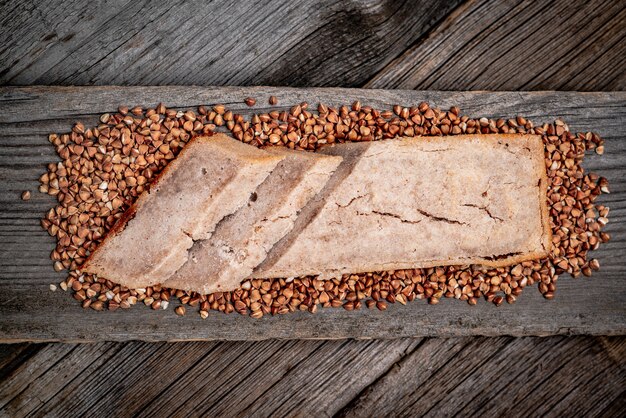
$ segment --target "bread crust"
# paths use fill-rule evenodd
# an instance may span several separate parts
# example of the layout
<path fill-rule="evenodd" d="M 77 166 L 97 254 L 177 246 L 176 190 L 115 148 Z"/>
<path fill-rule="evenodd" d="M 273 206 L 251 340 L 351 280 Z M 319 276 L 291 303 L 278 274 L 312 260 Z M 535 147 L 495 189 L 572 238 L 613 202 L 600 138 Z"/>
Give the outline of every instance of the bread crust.
<path fill-rule="evenodd" d="M 318 153 L 291 150 L 285 147 L 270 147 L 264 149 L 273 154 L 278 155 L 284 158 L 254 193 L 254 199 L 249 202 L 218 225 L 210 239 L 197 241 L 189 251 L 189 259 L 162 285 L 184 290 L 192 290 L 202 294 L 236 289 L 239 285 L 266 256 L 269 249 L 291 229 L 300 211 L 321 189 L 341 162 L 341 157 L 323 155 Z"/>
<path fill-rule="evenodd" d="M 467 147 L 473 147 L 478 144 L 502 152 L 520 153 L 519 158 L 525 158 L 527 163 L 532 162 L 532 168 L 526 164 L 531 171 L 530 175 L 536 179 L 536 201 L 539 206 L 536 210 L 541 228 L 539 240 L 535 233 L 531 251 L 510 251 L 482 256 L 476 255 L 465 257 L 459 254 L 449 260 L 440 258 L 406 259 L 392 262 L 376 262 L 376 252 L 364 254 L 360 263 L 357 250 L 354 257 L 344 257 L 342 261 L 352 264 L 348 266 L 338 265 L 321 268 L 319 263 L 314 267 L 308 268 L 304 265 L 299 265 L 296 259 L 305 259 L 304 247 L 313 248 L 318 252 L 321 247 L 315 247 L 315 243 L 327 236 L 314 233 L 316 228 L 329 229 L 330 224 L 336 222 L 337 217 L 332 217 L 332 212 L 338 210 L 333 205 L 341 207 L 347 204 L 352 204 L 355 194 L 351 193 L 352 199 L 348 202 L 340 195 L 347 188 L 340 185 L 337 194 L 327 196 L 326 206 L 315 214 L 315 219 L 302 229 L 292 231 L 296 236 L 289 245 L 279 249 L 278 253 L 268 255 L 272 262 L 266 262 L 252 274 L 253 278 L 302 276 L 307 275 L 320 275 L 322 279 L 340 275 L 376 271 L 433 267 L 445 265 L 461 265 L 478 264 L 490 267 L 501 267 L 546 257 L 551 249 L 552 239 L 547 201 L 547 179 L 542 138 L 537 135 L 511 134 L 501 135 L 462 135 L 451 137 L 430 137 L 400 138 L 368 143 L 368 150 L 361 155 L 360 159 L 376 157 L 378 150 L 392 144 L 387 141 L 399 141 L 394 152 L 428 152 L 435 148 L 447 144 L 456 145 L 467 141 Z M 322 149 L 326 154 L 341 155 L 350 147 L 363 147 L 363 143 L 346 143 Z M 330 248 L 345 248 L 344 241 L 333 241 L 332 237 L 323 244 Z M 355 246 L 359 246 L 359 241 L 368 240 L 367 227 L 365 223 L 360 230 L 362 237 L 355 237 Z M 357 169 L 353 176 L 360 176 L 367 182 L 367 170 Z M 372 179 L 373 187 L 383 187 L 376 179 Z M 344 218 L 358 213 L 358 209 L 350 213 L 343 213 Z M 401 217 L 390 213 L 382 213 L 388 216 Z M 463 162 L 459 160 L 459 170 L 463 170 L 462 166 Z M 359 185 L 352 178 L 352 184 Z M 419 147 L 432 149 L 418 150 Z M 378 164 L 389 163 L 381 160 Z M 450 226 L 442 223 L 442 228 Z M 401 221 L 411 223 L 409 219 Z M 351 181 L 349 176 L 345 181 Z"/>

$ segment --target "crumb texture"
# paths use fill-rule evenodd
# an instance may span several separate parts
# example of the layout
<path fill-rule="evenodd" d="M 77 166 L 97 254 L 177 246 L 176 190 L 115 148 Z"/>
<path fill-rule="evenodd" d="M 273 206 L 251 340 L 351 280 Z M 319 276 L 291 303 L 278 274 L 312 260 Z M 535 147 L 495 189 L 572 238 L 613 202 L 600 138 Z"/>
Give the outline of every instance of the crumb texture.
<path fill-rule="evenodd" d="M 84 271 L 101 275 L 129 287 L 141 287 L 164 282 L 188 259 L 188 251 L 197 240 L 208 238 L 221 220 L 243 206 L 258 184 L 262 182 L 282 158 L 243 144 L 223 135 L 211 137 L 200 137 L 190 142 L 180 154 L 165 170 L 149 191 L 144 192 L 129 210 L 135 216 L 123 218 L 122 224 L 114 227 L 115 233 L 109 235 L 90 257 L 83 268 Z"/>
<path fill-rule="evenodd" d="M 270 153 L 284 158 L 258 188 L 246 204 L 233 214 L 223 219 L 216 228 L 210 239 L 196 241 L 189 251 L 190 257 L 164 285 L 183 290 L 194 290 L 203 294 L 219 291 L 235 289 L 267 255 L 274 243 L 283 237 L 293 226 L 299 212 L 307 203 L 326 183 L 343 158 L 282 149 L 270 150 Z"/>

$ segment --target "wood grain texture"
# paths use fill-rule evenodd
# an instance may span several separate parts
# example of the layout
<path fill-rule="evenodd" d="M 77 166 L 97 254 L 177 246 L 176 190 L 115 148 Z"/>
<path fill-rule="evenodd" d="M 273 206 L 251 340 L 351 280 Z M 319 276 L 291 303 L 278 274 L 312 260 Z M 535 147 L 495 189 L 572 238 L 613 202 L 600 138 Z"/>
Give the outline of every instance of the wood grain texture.
<path fill-rule="evenodd" d="M 624 238 L 626 175 L 625 171 L 626 143 L 622 128 L 626 120 L 626 93 L 538 93 L 436 92 L 336 89 L 153 87 L 129 87 L 57 88 L 0 88 L 0 234 L 0 338 L 5 341 L 16 341 L 163 340 L 301 338 L 386 338 L 412 336 L 595 334 L 622 334 L 626 332 L 626 309 L 623 303 L 626 293 L 623 257 L 626 246 Z M 356 99 L 379 108 L 396 103 L 410 105 L 425 100 L 444 109 L 456 104 L 468 115 L 497 117 L 523 114 L 539 123 L 563 116 L 573 130 L 596 130 L 607 140 L 605 156 L 589 156 L 587 167 L 610 179 L 612 193 L 602 198 L 612 209 L 607 230 L 615 238 L 597 253 L 603 269 L 590 280 L 561 279 L 555 301 L 544 301 L 537 291 L 528 289 L 515 305 L 498 308 L 484 303 L 474 307 L 448 299 L 433 307 L 419 302 L 401 306 L 393 306 L 386 312 L 363 310 L 355 312 L 327 308 L 315 315 L 300 312 L 289 315 L 256 320 L 246 317 L 213 313 L 204 321 L 194 314 L 182 319 L 167 311 L 154 312 L 139 306 L 128 312 L 85 312 L 65 292 L 49 292 L 48 285 L 63 278 L 52 270 L 48 258 L 54 242 L 39 228 L 39 217 L 53 203 L 51 198 L 35 192 L 32 200 L 25 202 L 18 199 L 21 189 L 37 190 L 37 178 L 46 162 L 55 160 L 52 148 L 46 144 L 46 134 L 52 131 L 67 131 L 75 119 L 91 125 L 98 114 L 113 110 L 121 103 L 150 106 L 162 101 L 171 106 L 182 108 L 222 102 L 238 112 L 249 114 L 262 108 L 271 94 L 279 96 L 281 106 L 287 107 L 304 100 L 314 103 L 321 101 L 329 104 L 348 103 Z M 249 110 L 242 101 L 247 96 L 257 97 L 260 107 Z"/>
<path fill-rule="evenodd" d="M 358 417 L 367 415 L 375 408 L 378 415 L 411 416 L 570 416 L 602 416 L 600 412 L 620 401 L 626 382 L 626 372 L 623 359 L 617 363 L 606 353 L 598 339 L 588 338 L 579 339 L 556 337 L 552 338 L 490 338 L 488 345 L 484 339 L 463 339 L 429 340 L 416 351 L 406 356 L 386 374 L 337 414 L 343 417 Z"/>
<path fill-rule="evenodd" d="M 226 0 L 208 2 L 189 0 L 176 3 L 118 0 L 92 2 L 56 0 L 40 4 L 28 2 L 2 3 L 0 42 L 0 84 L 49 84 L 65 85 L 84 84 L 163 85 L 168 84 L 231 85 L 360 86 L 397 56 L 462 1 L 426 0 L 397 2 L 390 0 L 327 0 L 321 1 L 295 0 L 234 2 Z"/>
<path fill-rule="evenodd" d="M 395 88 L 428 90 L 541 90 L 545 89 L 590 91 L 626 89 L 626 73 L 622 70 L 626 64 L 626 2 L 609 0 L 594 0 L 573 4 L 567 0 L 546 1 L 520 0 L 491 1 L 486 0 L 469 0 L 455 10 L 441 23 L 365 84 L 370 88 Z"/>
<path fill-rule="evenodd" d="M 614 357 L 626 349 L 624 338 L 590 337 L 499 338 L 408 339 L 353 341 L 299 341 L 150 343 L 30 344 L 37 349 L 29 359 L 8 370 L 6 365 L 0 365 L 0 375 L 7 376 L 0 385 L 0 416 L 22 417 L 115 416 L 343 416 L 449 416 L 454 414 L 489 416 L 619 416 L 626 379 L 624 357 Z"/>

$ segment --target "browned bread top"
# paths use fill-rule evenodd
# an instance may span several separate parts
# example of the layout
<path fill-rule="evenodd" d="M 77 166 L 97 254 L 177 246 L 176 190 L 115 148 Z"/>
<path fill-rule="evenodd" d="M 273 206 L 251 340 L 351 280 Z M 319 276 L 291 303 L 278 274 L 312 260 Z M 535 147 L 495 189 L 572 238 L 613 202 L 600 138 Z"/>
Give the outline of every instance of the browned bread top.
<path fill-rule="evenodd" d="M 546 199 L 547 181 L 541 136 L 533 135 L 465 135 L 461 136 L 406 138 L 365 143 L 353 143 L 324 148 L 323 153 L 343 156 L 348 171 L 336 186 L 317 198 L 318 206 L 279 243 L 255 271 L 252 277 L 275 277 L 320 275 L 324 278 L 350 273 L 448 265 L 479 264 L 490 266 L 503 266 L 530 259 L 545 257 L 550 250 L 551 238 Z M 342 172 L 341 166 L 335 176 Z"/>

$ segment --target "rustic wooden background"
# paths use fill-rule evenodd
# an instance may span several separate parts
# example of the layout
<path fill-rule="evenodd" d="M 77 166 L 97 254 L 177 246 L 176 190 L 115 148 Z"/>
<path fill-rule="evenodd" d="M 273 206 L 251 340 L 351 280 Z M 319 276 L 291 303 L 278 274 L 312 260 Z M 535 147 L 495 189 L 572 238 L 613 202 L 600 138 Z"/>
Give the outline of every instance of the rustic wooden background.
<path fill-rule="evenodd" d="M 626 241 L 619 238 L 626 235 L 626 137 L 621 129 L 626 123 L 626 92 L 458 92 L 387 89 L 256 87 L 142 86 L 16 87 L 0 87 L 0 214 L 0 293 L 5 299 L 0 305 L 0 342 L 170 341 L 211 340 L 259 340 L 273 338 L 316 338 L 320 339 L 478 336 L 540 336 L 564 334 L 626 335 L 626 266 L 623 261 Z M 66 273 L 51 270 L 50 252 L 55 242 L 40 226 L 41 216 L 57 202 L 50 196 L 35 192 L 28 202 L 17 198 L 25 190 L 36 190 L 43 166 L 58 158 L 47 140 L 47 133 L 65 131 L 77 120 L 91 127 L 102 113 L 113 111 L 122 102 L 154 107 L 161 100 L 178 109 L 194 108 L 199 103 L 210 105 L 221 103 L 249 118 L 253 112 L 266 108 L 270 95 L 278 96 L 282 110 L 305 101 L 336 106 L 358 100 L 377 109 L 390 109 L 395 104 L 413 104 L 427 101 L 445 109 L 455 105 L 472 116 L 507 117 L 519 113 L 539 123 L 567 115 L 567 122 L 574 131 L 596 130 L 607 142 L 605 156 L 589 154 L 584 166 L 612 180 L 611 193 L 601 196 L 600 202 L 611 207 L 611 221 L 604 230 L 614 236 L 614 240 L 593 253 L 603 267 L 591 280 L 561 279 L 558 283 L 558 297 L 548 302 L 535 290 L 529 288 L 515 304 L 500 307 L 485 303 L 477 307 L 445 298 L 435 306 L 425 303 L 393 304 L 384 312 L 366 309 L 355 310 L 325 309 L 314 315 L 304 312 L 265 317 L 261 320 L 239 315 L 210 314 L 204 321 L 196 314 L 182 319 L 171 313 L 177 304 L 175 300 L 169 310 L 152 311 L 142 306 L 130 310 L 104 313 L 83 309 L 65 292 L 51 292 L 49 285 L 65 279 Z M 244 97 L 256 97 L 260 103 L 251 109 L 242 102 Z"/>
<path fill-rule="evenodd" d="M 617 1 L 422 1 L 413 2 L 367 1 L 200 2 L 191 1 L 156 5 L 147 1 L 70 1 L 2 3 L 0 8 L 0 85 L 60 84 L 133 85 L 253 85 L 328 86 L 446 90 L 564 90 L 597 91 L 626 90 L 626 3 Z M 622 416 L 626 407 L 626 339 L 622 336 L 539 337 L 483 337 L 321 341 L 205 342 L 174 343 L 18 344 L 0 346 L 0 416 L 195 415 L 418 415 L 486 414 Z"/>

